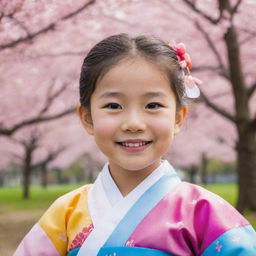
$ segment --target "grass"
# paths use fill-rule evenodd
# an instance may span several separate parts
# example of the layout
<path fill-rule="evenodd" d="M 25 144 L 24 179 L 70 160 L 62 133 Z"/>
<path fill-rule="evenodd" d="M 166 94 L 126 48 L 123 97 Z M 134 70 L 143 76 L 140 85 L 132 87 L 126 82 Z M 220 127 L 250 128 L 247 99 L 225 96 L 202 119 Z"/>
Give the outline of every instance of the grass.
<path fill-rule="evenodd" d="M 82 185 L 81 183 L 77 185 L 66 185 L 50 186 L 46 189 L 36 186 L 31 186 L 31 198 L 28 200 L 23 200 L 21 196 L 22 195 L 22 191 L 20 187 L 4 188 L 0 188 L 0 214 L 3 213 L 20 210 L 29 209 L 46 209 L 55 199 L 64 194 Z M 237 191 L 237 186 L 234 184 L 215 184 L 211 185 L 207 185 L 206 188 L 211 191 L 219 195 L 231 204 L 235 206 Z M 246 211 L 245 216 L 250 222 L 256 230 L 256 215 Z"/>
<path fill-rule="evenodd" d="M 237 198 L 237 185 L 235 184 L 212 184 L 210 185 L 206 185 L 205 188 L 220 196 L 226 200 L 227 201 L 234 206 L 236 202 Z"/>
<path fill-rule="evenodd" d="M 30 190 L 30 199 L 26 200 L 22 200 L 22 187 L 12 187 L 0 188 L 0 213 L 11 211 L 27 209 L 41 209 L 49 207 L 52 202 L 60 196 L 80 186 L 78 185 L 58 185 L 56 186 L 50 186 L 45 189 L 41 187 L 37 186 L 32 186 Z"/>

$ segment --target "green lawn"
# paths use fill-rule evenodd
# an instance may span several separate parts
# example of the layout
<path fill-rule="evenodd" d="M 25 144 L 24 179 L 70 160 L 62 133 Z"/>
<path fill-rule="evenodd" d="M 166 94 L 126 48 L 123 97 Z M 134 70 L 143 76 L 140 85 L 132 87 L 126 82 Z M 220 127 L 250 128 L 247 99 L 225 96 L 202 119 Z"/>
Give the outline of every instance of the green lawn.
<path fill-rule="evenodd" d="M 205 186 L 205 188 L 220 196 L 230 203 L 230 204 L 235 205 L 235 204 L 237 197 L 237 186 L 234 184 L 211 184 L 213 185 L 209 185 Z"/>
<path fill-rule="evenodd" d="M 80 186 L 78 185 L 60 185 L 56 186 L 49 186 L 48 188 L 44 189 L 40 187 L 36 186 L 31 186 L 30 200 L 22 200 L 22 190 L 20 187 L 0 188 L 0 213 L 16 210 L 29 209 L 40 209 L 47 208 L 55 199 L 64 194 Z"/>
<path fill-rule="evenodd" d="M 28 200 L 24 200 L 20 197 L 22 193 L 21 188 L 0 188 L 0 214 L 12 211 L 26 209 L 46 209 L 55 199 L 64 194 L 80 186 L 78 185 L 59 185 L 57 186 L 49 186 L 46 190 L 40 187 L 34 186 L 31 189 L 31 198 Z M 219 195 L 233 205 L 235 204 L 236 198 L 237 188 L 235 184 L 215 184 L 211 185 L 207 185 L 206 188 L 211 191 Z M 256 214 L 246 213 L 245 216 L 251 223 L 256 230 Z"/>
<path fill-rule="evenodd" d="M 236 202 L 237 198 L 237 185 L 235 184 L 214 184 L 210 185 L 207 185 L 206 188 L 211 191 L 217 194 L 223 198 L 227 201 L 234 206 Z M 243 215 L 247 218 L 254 228 L 256 231 L 256 214 L 254 213 L 247 212 Z"/>

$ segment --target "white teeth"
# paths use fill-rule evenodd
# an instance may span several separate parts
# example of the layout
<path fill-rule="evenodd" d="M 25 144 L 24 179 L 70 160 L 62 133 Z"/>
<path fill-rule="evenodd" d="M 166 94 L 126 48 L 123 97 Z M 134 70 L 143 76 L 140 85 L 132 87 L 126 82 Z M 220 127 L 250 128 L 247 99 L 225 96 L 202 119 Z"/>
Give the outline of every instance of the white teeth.
<path fill-rule="evenodd" d="M 130 147 L 139 147 L 143 146 L 147 144 L 146 142 L 134 143 L 129 143 L 123 142 L 121 143 L 123 146 Z"/>

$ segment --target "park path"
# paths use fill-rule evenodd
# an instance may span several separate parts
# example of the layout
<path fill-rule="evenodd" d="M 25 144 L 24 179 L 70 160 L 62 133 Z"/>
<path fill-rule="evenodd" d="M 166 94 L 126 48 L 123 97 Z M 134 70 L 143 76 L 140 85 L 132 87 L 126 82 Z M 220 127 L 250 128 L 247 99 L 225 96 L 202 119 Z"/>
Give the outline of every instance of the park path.
<path fill-rule="evenodd" d="M 39 219 L 42 214 L 44 210 L 43 209 L 37 210 L 23 210 L 4 213 L 0 214 L 0 255 L 7 256 L 12 256 L 15 250 L 19 243 L 27 232 L 28 232 L 35 222 Z"/>

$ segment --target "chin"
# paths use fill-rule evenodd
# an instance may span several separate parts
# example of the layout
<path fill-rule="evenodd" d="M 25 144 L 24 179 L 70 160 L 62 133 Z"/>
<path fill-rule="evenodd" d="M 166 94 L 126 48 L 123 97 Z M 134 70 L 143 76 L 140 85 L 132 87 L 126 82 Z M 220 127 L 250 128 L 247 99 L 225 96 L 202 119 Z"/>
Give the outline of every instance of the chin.
<path fill-rule="evenodd" d="M 159 166 L 159 161 L 156 160 L 156 161 L 149 162 L 145 163 L 146 162 L 142 163 L 143 162 L 139 163 L 140 162 L 136 163 L 135 162 L 131 163 L 131 162 L 125 165 L 124 163 L 124 165 L 120 164 L 120 168 L 121 167 L 126 170 L 128 171 L 132 171 L 133 172 L 147 170 L 145 169 L 149 168 L 153 170 Z"/>

